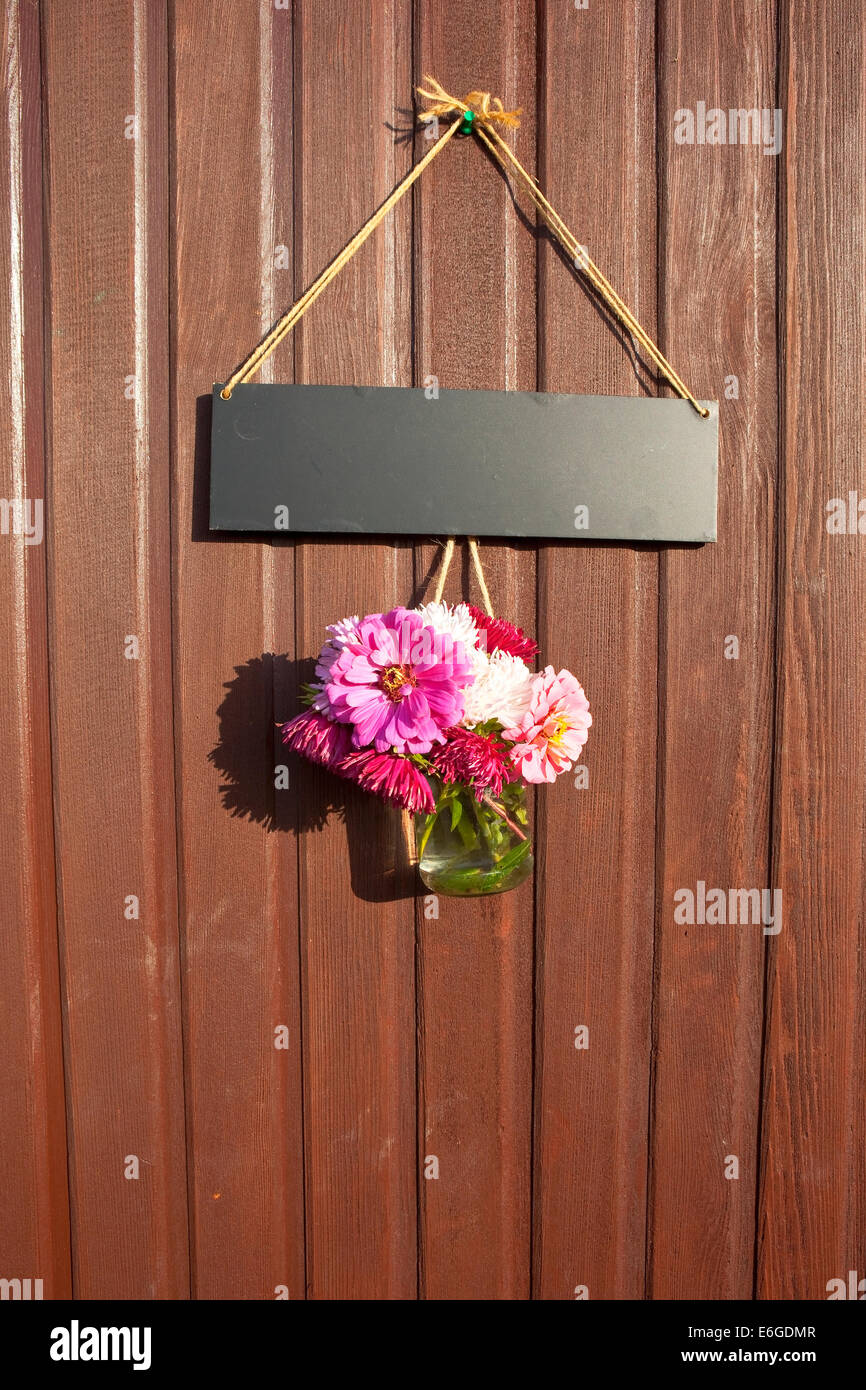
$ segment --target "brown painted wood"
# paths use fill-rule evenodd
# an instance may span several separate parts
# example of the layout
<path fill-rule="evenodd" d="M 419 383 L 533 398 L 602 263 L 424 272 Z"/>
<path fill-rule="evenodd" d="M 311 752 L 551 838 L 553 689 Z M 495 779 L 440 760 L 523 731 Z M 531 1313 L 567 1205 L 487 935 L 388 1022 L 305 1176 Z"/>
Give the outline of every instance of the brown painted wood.
<path fill-rule="evenodd" d="M 759 1205 L 757 1296 L 770 1299 L 826 1299 L 831 1279 L 866 1278 L 866 1218 L 862 937 L 864 916 L 863 787 L 866 672 L 862 626 L 864 592 L 862 534 L 830 534 L 827 529 L 829 499 L 866 494 L 862 419 L 864 320 L 864 64 L 866 60 L 866 16 L 861 5 L 837 0 L 818 15 L 808 7 L 784 4 L 778 104 L 787 112 L 780 194 L 780 346 L 784 467 L 778 538 L 781 594 L 773 879 L 783 894 L 784 926 L 770 947 Z"/>
<path fill-rule="evenodd" d="M 33 6 L 6 4 L 4 18 L 4 116 L 0 133 L 0 164 L 5 197 L 0 202 L 0 317 L 9 330 L 0 339 L 3 432 L 0 438 L 0 491 L 5 502 L 32 500 L 33 544 L 15 532 L 6 514 L 0 544 L 0 702 L 5 713 L 0 729 L 3 817 L 0 832 L 0 958 L 0 1114 L 0 1190 L 4 1195 L 0 1247 L 0 1277 L 41 1280 L 44 1298 L 70 1297 L 71 1277 L 51 786 L 47 649 L 45 465 L 43 362 L 42 188 L 39 17 Z"/>
<path fill-rule="evenodd" d="M 229 0 L 6 2 L 0 241 L 1 494 L 45 498 L 45 544 L 0 534 L 0 766 L 3 772 L 0 941 L 0 1278 L 42 1279 L 44 1297 L 404 1299 L 826 1299 L 830 1279 L 866 1278 L 862 930 L 864 670 L 859 535 L 826 531 L 827 501 L 862 490 L 863 14 L 853 0 L 814 6 L 639 1 L 619 8 L 494 0 L 469 8 L 396 0 L 231 4 Z M 439 539 L 305 542 L 211 537 L 207 527 L 207 396 L 429 146 L 410 132 L 412 84 L 430 70 L 454 91 L 486 86 L 525 113 L 513 147 L 697 393 L 721 400 L 720 542 L 682 550 L 593 545 L 482 546 L 495 607 L 539 635 L 543 660 L 574 669 L 593 704 L 586 791 L 567 778 L 536 796 L 536 884 L 488 901 L 426 900 L 409 865 L 400 817 L 284 754 L 273 725 L 291 714 L 329 621 L 420 597 L 439 555 Z M 624 345 L 479 147 L 456 140 L 266 365 L 260 379 L 634 393 L 644 389 Z M 675 143 L 674 112 L 698 104 L 784 109 L 783 152 Z M 783 930 L 675 923 L 673 893 L 708 886 L 782 889 Z M 465 554 L 454 561 L 445 596 L 481 598 Z"/>
<path fill-rule="evenodd" d="M 299 908 L 304 968 L 304 1036 L 308 1275 L 309 1296 L 319 1299 L 404 1299 L 416 1297 L 416 1201 L 413 913 L 402 818 L 367 795 L 296 761 L 301 815 Z M 347 0 L 325 6 L 303 0 L 295 9 L 296 76 L 295 125 L 296 294 L 300 294 L 392 189 L 411 163 L 411 144 L 396 142 L 394 129 L 411 84 L 411 13 L 407 2 L 360 6 Z M 308 383 L 411 384 L 411 209 L 405 200 L 312 309 L 295 335 L 297 379 Z M 386 610 L 411 598 L 412 570 L 408 544 L 366 543 L 300 544 L 297 549 L 298 658 L 314 659 L 326 636 L 325 626 L 347 615 Z"/>
<path fill-rule="evenodd" d="M 173 7 L 174 393 L 175 688 L 185 982 L 186 1082 L 194 1297 L 207 1299 L 305 1297 L 300 1007 L 294 789 L 276 790 L 275 767 L 284 762 L 273 727 L 295 696 L 293 566 L 292 549 L 275 544 L 213 543 L 207 535 L 207 414 L 196 401 L 242 357 L 290 295 L 291 219 L 291 16 L 284 11 L 184 0 Z M 277 1048 L 280 1027 L 287 1029 L 288 1047 Z"/>
<path fill-rule="evenodd" d="M 719 545 L 664 552 L 661 581 L 660 741 L 653 1143 L 649 1280 L 653 1298 L 749 1298 L 752 1292 L 757 1123 L 765 940 L 761 924 L 689 925 L 674 922 L 675 892 L 687 887 L 768 889 L 770 746 L 773 703 L 774 554 L 776 422 L 774 295 L 775 161 L 753 145 L 677 145 L 673 138 L 675 112 L 702 101 L 748 108 L 774 107 L 774 20 L 772 10 L 745 2 L 694 10 L 675 2 L 661 6 L 658 40 L 661 300 L 660 329 L 668 354 L 686 364 L 699 395 L 720 400 Z M 725 643 L 731 635 L 739 640 L 739 657 L 726 659 Z M 736 377 L 738 399 L 724 393 Z"/>
<path fill-rule="evenodd" d="M 589 787 L 577 788 L 571 775 L 540 791 L 537 907 L 534 1297 L 547 1299 L 643 1297 L 655 775 L 657 557 L 649 548 L 565 545 L 543 547 L 539 556 L 540 635 L 546 659 L 572 669 L 585 686 L 594 719 L 582 764 L 589 770 Z M 613 23 L 606 7 L 547 6 L 540 44 L 540 181 L 554 205 L 648 330 L 654 330 L 655 287 L 653 111 L 645 96 L 653 81 L 653 5 L 640 3 Z M 635 394 L 640 388 L 622 346 L 553 245 L 546 244 L 541 255 L 539 286 L 540 389 Z M 577 1048 L 576 1028 L 588 1027 L 588 1047 Z"/>
<path fill-rule="evenodd" d="M 422 1299 L 523 1299 L 529 1294 L 531 1056 L 533 911 L 530 881 L 509 894 L 480 901 L 439 897 L 437 920 L 425 895 L 418 900 L 419 1038 L 419 1157 L 437 1156 L 440 1177 L 422 1179 L 420 1201 Z M 435 375 L 442 387 L 535 389 L 534 242 L 530 231 L 519 224 L 505 180 L 475 141 L 458 141 L 435 162 L 419 190 L 417 236 L 416 385 Z M 478 7 L 415 6 L 420 72 L 436 74 L 450 92 L 490 89 L 509 107 L 527 107 L 519 132 L 519 149 L 532 151 L 535 135 L 533 104 L 534 24 L 531 8 L 503 0 Z M 482 546 L 483 564 L 495 610 L 535 632 L 535 552 L 530 546 Z M 482 600 L 464 552 L 449 574 L 444 597 Z M 436 557 L 434 547 L 419 546 L 416 557 L 419 580 L 428 574 Z"/>
<path fill-rule="evenodd" d="M 188 1291 L 171 713 L 168 466 L 166 30 L 161 6 L 116 2 L 101 7 L 98 27 L 85 3 L 44 5 L 44 68 L 48 185 L 47 291 L 50 308 L 50 618 L 55 806 L 65 1001 L 66 1065 L 75 1294 L 80 1297 L 184 1297 Z M 131 895 L 139 901 L 139 917 L 125 917 Z M 126 1176 L 133 1155 L 141 1165 L 138 1180 Z"/>

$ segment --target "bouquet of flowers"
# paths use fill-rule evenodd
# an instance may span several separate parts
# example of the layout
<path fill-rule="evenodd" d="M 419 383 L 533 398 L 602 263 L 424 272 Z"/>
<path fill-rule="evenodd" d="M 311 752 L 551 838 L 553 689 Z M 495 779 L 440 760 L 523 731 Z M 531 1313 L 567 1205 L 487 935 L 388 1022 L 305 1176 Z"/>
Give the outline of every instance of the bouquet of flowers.
<path fill-rule="evenodd" d="M 315 681 L 304 688 L 305 709 L 282 726 L 283 742 L 302 756 L 415 815 L 419 865 L 423 881 L 434 891 L 455 895 L 501 892 L 522 882 L 533 869 L 525 797 L 526 785 L 549 782 L 570 769 L 584 744 L 592 721 L 585 692 L 571 672 L 548 666 L 536 673 L 529 667 L 539 648 L 520 628 L 465 603 L 430 602 L 412 610 L 399 607 L 387 613 L 347 618 L 330 626 L 315 668 Z"/>

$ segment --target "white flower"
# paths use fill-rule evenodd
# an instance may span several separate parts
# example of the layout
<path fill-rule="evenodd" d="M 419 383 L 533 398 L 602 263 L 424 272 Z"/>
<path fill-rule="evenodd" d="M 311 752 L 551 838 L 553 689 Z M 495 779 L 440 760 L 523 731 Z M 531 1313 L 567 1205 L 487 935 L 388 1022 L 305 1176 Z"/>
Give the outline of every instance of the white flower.
<path fill-rule="evenodd" d="M 328 625 L 326 629 L 331 635 L 322 648 L 317 659 L 315 674 L 318 680 L 310 684 L 319 692 L 312 701 L 312 707 L 324 713 L 329 712 L 329 703 L 324 692 L 324 686 L 330 676 L 331 668 L 347 642 L 354 640 L 358 635 L 360 619 L 356 616 L 338 621 L 334 624 Z"/>
<path fill-rule="evenodd" d="M 443 602 L 432 602 L 420 606 L 415 611 L 421 615 L 425 624 L 430 627 L 437 633 L 449 634 L 455 642 L 459 641 L 463 644 L 465 652 L 477 677 L 487 666 L 487 658 L 485 650 L 479 645 L 480 632 L 466 604 L 462 602 L 453 606 Z"/>
<path fill-rule="evenodd" d="M 470 727 L 495 718 L 506 728 L 519 725 L 530 706 L 533 674 L 521 659 L 497 648 L 485 660 L 485 666 L 477 675 L 474 683 L 465 689 L 465 707 L 463 723 Z"/>
<path fill-rule="evenodd" d="M 359 634 L 360 618 L 356 615 L 352 617 L 340 620 L 336 623 L 328 625 L 326 629 L 332 635 L 329 641 L 340 649 L 348 642 L 356 639 Z"/>

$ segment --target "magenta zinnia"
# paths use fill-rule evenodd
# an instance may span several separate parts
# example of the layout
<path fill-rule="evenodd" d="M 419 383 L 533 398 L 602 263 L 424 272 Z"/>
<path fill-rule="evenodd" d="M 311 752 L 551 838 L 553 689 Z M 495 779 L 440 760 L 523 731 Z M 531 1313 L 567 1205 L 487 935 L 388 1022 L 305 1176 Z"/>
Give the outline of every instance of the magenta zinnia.
<path fill-rule="evenodd" d="M 282 726 L 282 740 L 284 744 L 310 761 L 334 771 L 339 771 L 339 764 L 351 748 L 351 733 L 347 726 L 328 719 L 314 709 L 306 709 Z"/>
<path fill-rule="evenodd" d="M 488 615 L 472 605 L 466 605 L 479 631 L 484 634 L 481 642 L 485 642 L 488 653 L 498 649 L 525 660 L 531 659 L 538 651 L 538 644 L 525 634 L 521 628 L 504 619 L 493 617 Z"/>
<path fill-rule="evenodd" d="M 447 743 L 431 755 L 431 767 L 444 781 L 459 783 L 472 787 L 478 801 L 488 789 L 499 797 L 504 783 L 515 780 L 517 772 L 510 760 L 510 750 L 495 733 L 481 734 L 458 727 L 447 730 Z"/>
<path fill-rule="evenodd" d="M 348 638 L 330 668 L 323 688 L 330 716 L 352 726 L 352 741 L 355 748 L 373 747 L 376 751 L 423 754 L 445 739 L 443 730 L 458 722 L 464 709 L 462 690 L 474 675 L 462 643 L 425 625 L 421 615 L 400 607 L 388 613 L 369 615 L 359 622 L 357 636 Z"/>
<path fill-rule="evenodd" d="M 423 773 L 409 758 L 396 754 L 368 749 L 350 754 L 341 762 L 339 770 L 342 775 L 356 782 L 361 787 L 412 812 L 432 813 L 435 805 L 431 787 Z"/>

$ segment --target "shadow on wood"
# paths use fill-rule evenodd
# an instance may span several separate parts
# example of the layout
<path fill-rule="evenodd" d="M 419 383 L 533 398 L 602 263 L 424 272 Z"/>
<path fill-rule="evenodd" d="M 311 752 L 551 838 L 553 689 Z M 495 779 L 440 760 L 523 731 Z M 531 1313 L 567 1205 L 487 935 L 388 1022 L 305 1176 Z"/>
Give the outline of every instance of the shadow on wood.
<path fill-rule="evenodd" d="M 220 787 L 222 806 L 229 815 L 258 823 L 269 833 L 299 834 L 321 831 L 332 819 L 344 822 L 352 891 L 363 900 L 381 902 L 414 897 L 418 890 L 401 812 L 323 769 L 315 767 L 282 746 L 278 727 L 298 711 L 297 690 L 314 676 L 314 658 L 293 661 L 286 655 L 265 653 L 236 667 L 217 712 L 219 723 L 218 739 L 208 758 L 223 778 Z"/>

